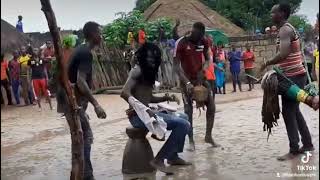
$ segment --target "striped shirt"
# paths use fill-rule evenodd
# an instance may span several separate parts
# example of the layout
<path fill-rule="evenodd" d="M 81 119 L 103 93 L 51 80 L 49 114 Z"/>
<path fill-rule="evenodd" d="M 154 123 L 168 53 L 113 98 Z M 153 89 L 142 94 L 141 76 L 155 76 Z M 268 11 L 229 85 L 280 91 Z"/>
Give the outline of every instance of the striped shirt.
<path fill-rule="evenodd" d="M 300 38 L 294 27 L 291 24 L 287 23 L 283 25 L 286 26 L 288 26 L 294 30 L 295 36 L 294 40 L 291 41 L 291 51 L 288 56 L 284 59 L 283 59 L 277 64 L 283 71 L 286 76 L 290 77 L 306 73 L 306 71 L 302 63 L 302 58 L 303 58 L 301 50 L 300 42 Z M 280 38 L 278 34 L 277 41 L 277 52 L 280 48 Z"/>

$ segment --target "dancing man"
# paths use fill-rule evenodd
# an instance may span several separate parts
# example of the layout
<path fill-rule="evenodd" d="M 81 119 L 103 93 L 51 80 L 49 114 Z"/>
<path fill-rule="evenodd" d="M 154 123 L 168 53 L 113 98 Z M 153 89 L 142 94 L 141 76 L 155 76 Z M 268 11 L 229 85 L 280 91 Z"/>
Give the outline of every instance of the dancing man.
<path fill-rule="evenodd" d="M 275 57 L 270 60 L 266 62 L 261 66 L 260 71 L 262 71 L 268 66 L 273 65 L 277 65 L 283 71 L 285 76 L 302 89 L 306 83 L 307 80 L 306 71 L 302 63 L 302 55 L 300 45 L 300 38 L 294 27 L 287 21 L 289 17 L 291 12 L 291 7 L 287 4 L 277 4 L 272 8 L 271 13 L 272 18 L 273 22 L 277 25 L 279 29 L 279 33 L 277 37 L 277 53 Z M 282 113 L 283 117 L 286 127 L 289 140 L 290 152 L 277 158 L 281 161 L 292 159 L 300 153 L 307 151 L 313 151 L 314 149 L 312 142 L 311 136 L 307 125 L 305 120 L 299 108 L 300 102 L 292 99 L 288 96 L 286 94 L 282 94 Z M 299 133 L 300 133 L 302 141 L 303 146 L 299 149 Z"/>
<path fill-rule="evenodd" d="M 86 112 L 89 101 L 93 106 L 95 111 L 98 118 L 103 119 L 107 118 L 105 112 L 94 97 L 91 92 L 92 84 L 92 70 L 93 56 L 91 51 L 95 47 L 100 45 L 101 41 L 101 32 L 99 24 L 92 22 L 87 22 L 83 28 L 83 33 L 86 40 L 86 44 L 81 45 L 76 48 L 71 56 L 70 62 L 68 68 L 68 74 L 70 82 L 75 86 L 75 96 L 77 103 L 81 108 L 78 113 L 79 113 L 82 131 L 83 131 L 84 153 L 84 180 L 94 180 L 92 164 L 90 159 L 91 149 L 91 145 L 93 142 L 93 136 L 89 121 L 89 117 Z M 67 120 L 67 122 L 72 122 L 72 110 L 68 104 L 67 106 L 68 100 L 66 94 L 64 94 L 65 99 L 58 98 L 58 110 L 65 110 L 58 113 L 64 113 Z"/>
<path fill-rule="evenodd" d="M 193 25 L 192 31 L 190 36 L 186 36 L 182 37 L 177 41 L 176 46 L 176 51 L 174 57 L 174 63 L 173 65 L 175 70 L 178 74 L 181 81 L 182 91 L 184 106 L 185 113 L 189 116 L 189 121 L 191 125 L 191 130 L 188 136 L 189 136 L 190 150 L 193 151 L 195 150 L 195 146 L 193 136 L 192 116 L 193 112 L 192 99 L 192 94 L 194 86 L 201 84 L 205 86 L 209 91 L 209 93 L 206 104 L 207 108 L 206 117 L 206 129 L 205 142 L 213 145 L 213 147 L 219 146 L 214 141 L 212 137 L 212 131 L 214 123 L 215 113 L 215 99 L 213 89 L 208 82 L 204 80 L 204 71 L 208 68 L 209 64 L 210 57 L 208 49 L 209 47 L 207 39 L 204 37 L 205 33 L 205 28 L 204 23 L 198 22 Z M 205 63 L 203 63 L 203 55 L 205 58 Z"/>

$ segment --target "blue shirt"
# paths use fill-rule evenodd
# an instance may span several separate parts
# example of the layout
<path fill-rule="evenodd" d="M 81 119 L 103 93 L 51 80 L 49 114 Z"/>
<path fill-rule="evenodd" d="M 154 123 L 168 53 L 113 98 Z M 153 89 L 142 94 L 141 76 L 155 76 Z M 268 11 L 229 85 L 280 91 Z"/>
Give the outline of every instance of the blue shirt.
<path fill-rule="evenodd" d="M 239 51 L 232 51 L 228 53 L 228 57 L 230 62 L 230 71 L 235 72 L 240 72 L 240 66 L 241 56 L 241 52 Z"/>
<path fill-rule="evenodd" d="M 16 30 L 19 32 L 23 33 L 23 26 L 22 21 L 18 21 L 16 25 Z"/>
<path fill-rule="evenodd" d="M 169 47 L 171 48 L 175 48 L 175 40 L 173 39 L 169 39 L 167 42 Z"/>

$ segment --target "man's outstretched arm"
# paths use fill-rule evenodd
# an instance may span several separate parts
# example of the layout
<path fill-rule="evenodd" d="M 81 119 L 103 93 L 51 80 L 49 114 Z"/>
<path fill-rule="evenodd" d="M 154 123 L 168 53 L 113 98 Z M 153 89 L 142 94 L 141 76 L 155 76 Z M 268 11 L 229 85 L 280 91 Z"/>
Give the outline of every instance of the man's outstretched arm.
<path fill-rule="evenodd" d="M 133 68 L 130 72 L 127 80 L 123 88 L 120 96 L 126 101 L 128 102 L 129 97 L 132 96 L 132 89 L 136 86 L 137 82 L 137 78 L 141 75 L 140 68 L 137 66 Z"/>
<path fill-rule="evenodd" d="M 94 98 L 92 93 L 91 92 L 91 88 L 90 90 L 88 83 L 87 85 L 86 77 L 87 79 L 87 74 L 84 72 L 80 70 L 78 71 L 77 80 L 77 86 L 82 95 L 84 95 L 93 106 L 95 107 L 99 105 L 96 99 Z"/>
<path fill-rule="evenodd" d="M 151 99 L 151 103 L 158 103 L 168 101 L 175 101 L 179 104 L 180 102 L 177 96 L 173 94 L 171 96 L 168 94 L 163 95 L 165 96 L 160 97 L 152 95 Z"/>

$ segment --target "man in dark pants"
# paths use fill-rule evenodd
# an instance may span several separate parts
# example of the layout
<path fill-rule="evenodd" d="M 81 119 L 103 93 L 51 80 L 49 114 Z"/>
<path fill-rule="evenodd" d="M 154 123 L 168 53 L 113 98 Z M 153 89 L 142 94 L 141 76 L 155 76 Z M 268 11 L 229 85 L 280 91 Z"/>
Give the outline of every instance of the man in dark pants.
<path fill-rule="evenodd" d="M 249 44 L 247 42 L 246 47 L 246 52 L 245 50 L 242 54 L 242 60 L 244 61 L 244 65 L 245 73 L 248 75 L 253 76 L 254 76 L 254 65 L 255 57 L 253 51 L 251 51 L 251 48 Z M 248 76 L 247 77 L 247 79 L 249 87 L 249 91 L 252 91 L 250 90 L 254 89 L 254 82 L 252 78 Z"/>
<path fill-rule="evenodd" d="M 218 146 L 214 141 L 212 137 L 212 131 L 214 122 L 215 112 L 215 106 L 214 93 L 211 87 L 205 79 L 204 81 L 204 71 L 208 68 L 209 64 L 210 57 L 208 49 L 209 47 L 208 42 L 206 38 L 204 38 L 205 32 L 205 28 L 204 23 L 198 22 L 193 25 L 192 31 L 190 36 L 186 36 L 182 37 L 177 41 L 176 45 L 176 49 L 174 55 L 174 61 L 173 65 L 175 70 L 178 74 L 180 78 L 181 82 L 185 113 L 189 116 L 189 120 L 191 125 L 191 130 L 189 134 L 189 138 L 190 148 L 191 151 L 195 150 L 193 135 L 192 115 L 193 113 L 192 97 L 193 87 L 199 84 L 202 84 L 209 89 L 209 95 L 206 104 L 207 108 L 206 117 L 207 122 L 206 125 L 206 129 L 205 142 L 212 144 L 213 148 Z M 203 65 L 203 55 L 205 58 L 205 62 Z"/>
<path fill-rule="evenodd" d="M 241 53 L 240 51 L 237 51 L 234 45 L 231 45 L 231 47 L 232 51 L 228 53 L 228 59 L 230 63 L 230 71 L 232 75 L 233 87 L 233 92 L 236 92 L 236 85 L 238 84 L 240 92 L 241 90 L 242 92 L 240 77 L 239 78 L 240 71 Z"/>
<path fill-rule="evenodd" d="M 92 167 L 90 157 L 91 149 L 91 145 L 93 142 L 93 136 L 89 122 L 89 117 L 86 113 L 86 111 L 89 101 L 93 106 L 98 118 L 103 119 L 107 118 L 105 112 L 94 97 L 91 92 L 92 82 L 92 66 L 93 56 L 91 51 L 94 47 L 99 45 L 101 41 L 101 32 L 100 28 L 98 24 L 94 22 L 88 22 L 84 25 L 83 32 L 87 43 L 77 47 L 71 56 L 70 63 L 68 67 L 68 73 L 70 82 L 75 86 L 75 94 L 77 103 L 81 108 L 79 111 L 80 120 L 83 133 L 84 147 L 84 180 L 92 180 L 94 179 Z M 65 103 L 67 100 L 65 94 L 61 95 L 61 89 L 60 89 L 58 101 L 58 110 L 65 110 L 59 113 L 64 113 L 68 121 L 69 122 L 72 117 L 71 111 Z M 66 98 L 59 98 L 64 97 Z"/>
<path fill-rule="evenodd" d="M 278 53 L 273 59 L 266 62 L 261 66 L 260 71 L 263 71 L 267 66 L 272 65 L 278 65 L 283 71 L 285 75 L 301 88 L 306 84 L 307 77 L 306 76 L 306 71 L 302 63 L 302 53 L 300 47 L 300 38 L 294 27 L 290 24 L 287 21 L 290 15 L 291 9 L 289 5 L 285 4 L 278 4 L 273 7 L 271 13 L 273 22 L 278 26 L 280 30 L 277 39 L 277 49 Z M 282 92 L 279 93 L 282 94 L 282 112 L 287 131 L 287 133 L 289 140 L 290 152 L 282 156 L 278 157 L 278 160 L 281 161 L 292 159 L 300 153 L 307 151 L 313 151 L 314 149 L 310 133 L 306 123 L 302 114 L 299 107 L 299 102 L 290 99 Z M 299 132 L 301 136 L 303 146 L 299 149 Z"/>

